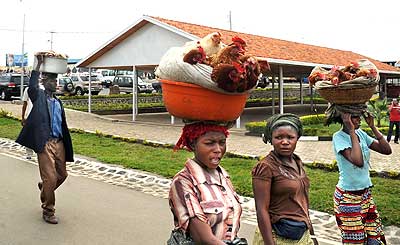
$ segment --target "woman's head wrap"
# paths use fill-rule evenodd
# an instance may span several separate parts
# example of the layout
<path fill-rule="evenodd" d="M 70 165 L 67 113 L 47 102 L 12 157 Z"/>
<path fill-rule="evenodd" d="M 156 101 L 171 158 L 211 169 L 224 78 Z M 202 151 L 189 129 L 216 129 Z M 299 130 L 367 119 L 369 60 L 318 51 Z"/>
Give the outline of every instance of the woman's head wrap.
<path fill-rule="evenodd" d="M 294 114 L 289 113 L 286 113 L 282 114 L 278 114 L 274 115 L 269 118 L 268 118 L 263 137 L 263 141 L 267 144 L 268 142 L 272 143 L 272 134 L 275 129 L 281 126 L 290 126 L 294 128 L 297 131 L 298 137 L 302 136 L 303 131 L 303 127 L 301 122 L 298 116 Z"/>
<path fill-rule="evenodd" d="M 203 122 L 197 122 L 195 123 L 187 124 L 183 127 L 181 136 L 180 137 L 178 141 L 175 145 L 174 150 L 185 148 L 190 151 L 193 151 L 193 144 L 196 139 L 210 131 L 222 132 L 227 138 L 229 134 L 227 125 L 225 126 L 214 124 Z"/>

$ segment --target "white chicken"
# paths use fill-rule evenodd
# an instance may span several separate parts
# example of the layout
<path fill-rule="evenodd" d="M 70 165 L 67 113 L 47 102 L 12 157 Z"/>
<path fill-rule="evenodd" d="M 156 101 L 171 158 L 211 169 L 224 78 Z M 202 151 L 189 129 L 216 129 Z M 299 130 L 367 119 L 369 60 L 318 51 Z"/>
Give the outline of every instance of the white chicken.
<path fill-rule="evenodd" d="M 187 42 L 184 47 L 185 50 L 184 53 L 185 54 L 189 53 L 191 50 L 196 49 L 200 46 L 202 47 L 207 57 L 208 58 L 213 56 L 214 55 L 225 46 L 221 41 L 221 34 L 218 32 L 213 32 L 204 37 L 198 41 L 195 41 Z"/>

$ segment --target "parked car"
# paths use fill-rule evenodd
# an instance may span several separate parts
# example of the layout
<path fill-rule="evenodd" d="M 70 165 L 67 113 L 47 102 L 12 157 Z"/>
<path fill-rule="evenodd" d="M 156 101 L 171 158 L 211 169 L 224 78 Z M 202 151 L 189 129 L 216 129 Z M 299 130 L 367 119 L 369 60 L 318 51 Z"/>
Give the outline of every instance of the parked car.
<path fill-rule="evenodd" d="M 162 93 L 162 89 L 161 82 L 159 80 L 155 79 L 148 79 L 144 78 L 146 79 L 142 79 L 143 81 L 151 83 L 155 92 L 160 93 Z"/>
<path fill-rule="evenodd" d="M 70 95 L 75 94 L 75 87 L 71 78 L 66 76 L 60 76 L 62 77 L 58 77 L 57 80 L 56 95 Z"/>
<path fill-rule="evenodd" d="M 97 76 L 100 81 L 101 86 L 102 84 L 103 89 L 104 87 L 109 88 L 112 84 L 113 78 L 111 78 L 108 76 L 103 76 L 103 72 L 99 72 L 97 69 L 96 71 L 91 73 L 93 77 L 94 76 Z"/>
<path fill-rule="evenodd" d="M 101 81 L 103 86 L 107 88 L 109 88 L 111 86 L 116 74 L 116 70 L 100 69 L 98 69 L 97 72 L 99 72 L 102 76 Z"/>
<path fill-rule="evenodd" d="M 103 78 L 101 81 L 101 85 L 104 87 L 108 88 L 113 85 L 112 84 L 113 81 L 109 79 Z"/>
<path fill-rule="evenodd" d="M 89 92 L 89 73 L 77 73 L 79 74 L 74 74 L 70 75 L 70 77 L 75 87 L 75 94 L 78 95 L 84 95 L 84 94 Z M 100 80 L 98 76 L 92 73 L 91 78 L 91 94 L 93 95 L 97 95 L 101 91 L 102 87 Z"/>
<path fill-rule="evenodd" d="M 267 76 L 263 76 L 260 78 L 259 79 L 256 87 L 259 88 L 266 88 L 269 84 L 270 82 Z"/>
<path fill-rule="evenodd" d="M 120 92 L 131 93 L 132 93 L 133 85 L 134 75 L 119 75 L 114 78 L 113 85 L 118 85 L 119 87 Z M 154 89 L 151 83 L 143 81 L 140 77 L 138 77 L 137 92 L 140 93 L 152 93 Z"/>
<path fill-rule="evenodd" d="M 16 96 L 20 97 L 21 93 L 21 74 L 13 73 L 8 73 L 4 74 L 0 74 L 0 99 L 5 100 L 10 100 L 12 96 Z M 28 86 L 29 80 L 29 79 L 28 75 L 24 75 L 23 81 L 23 85 L 24 89 Z"/>

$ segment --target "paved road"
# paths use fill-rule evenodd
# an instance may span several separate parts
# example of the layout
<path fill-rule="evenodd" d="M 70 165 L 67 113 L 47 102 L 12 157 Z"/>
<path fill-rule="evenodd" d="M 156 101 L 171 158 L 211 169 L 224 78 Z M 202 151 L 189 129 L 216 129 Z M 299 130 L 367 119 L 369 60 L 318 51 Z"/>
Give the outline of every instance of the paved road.
<path fill-rule="evenodd" d="M 112 185 L 83 177 L 69 176 L 67 180 L 56 193 L 57 201 L 56 212 L 60 220 L 59 225 L 51 225 L 44 222 L 41 218 L 41 210 L 39 202 L 39 194 L 36 185 L 39 178 L 37 166 L 30 163 L 0 154 L 0 193 L 3 193 L 0 197 L 0 245 L 27 245 L 42 244 L 72 245 L 133 244 L 146 244 L 153 245 L 164 244 L 172 227 L 172 216 L 169 209 L 167 199 L 159 198 L 126 188 Z M 241 235 L 250 239 L 254 231 L 254 226 L 242 224 Z"/>

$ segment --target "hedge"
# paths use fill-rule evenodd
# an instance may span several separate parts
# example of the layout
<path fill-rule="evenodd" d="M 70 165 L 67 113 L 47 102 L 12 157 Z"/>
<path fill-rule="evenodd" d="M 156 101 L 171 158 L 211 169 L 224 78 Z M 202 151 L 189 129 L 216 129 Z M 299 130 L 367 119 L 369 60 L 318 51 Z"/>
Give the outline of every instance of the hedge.
<path fill-rule="evenodd" d="M 93 99 L 112 98 L 132 98 L 132 94 L 112 94 L 110 95 L 92 95 L 91 98 Z M 74 95 L 72 96 L 60 96 L 59 98 L 62 100 L 67 100 L 84 99 L 88 99 L 88 96 L 84 95 L 78 96 L 79 95 Z M 162 95 L 159 93 L 139 93 L 138 96 L 141 97 L 145 97 L 158 96 Z"/>
<path fill-rule="evenodd" d="M 300 119 L 303 125 L 303 136 L 332 136 L 329 129 L 324 127 L 315 127 L 318 125 L 324 124 L 325 118 L 325 114 L 317 114 L 313 115 L 300 116 Z M 250 132 L 251 135 L 259 135 L 261 136 L 264 132 L 266 125 L 266 121 L 262 121 L 260 122 L 250 122 L 245 124 L 246 130 Z M 362 126 L 362 130 L 372 137 L 375 137 L 371 129 L 367 126 Z M 379 127 L 378 129 L 382 134 L 387 135 L 389 128 L 387 127 Z"/>
<path fill-rule="evenodd" d="M 329 130 L 325 129 L 314 128 L 308 127 L 307 126 L 324 123 L 325 118 L 325 114 L 317 114 L 315 115 L 311 115 L 301 116 L 300 119 L 304 127 L 304 131 L 303 135 L 311 135 L 309 136 L 319 135 L 328 136 L 328 134 Z M 246 130 L 255 135 L 262 135 L 266 126 L 266 121 L 262 121 L 260 122 L 249 122 L 245 124 L 245 126 Z M 318 129 L 322 134 L 317 134 Z"/>

